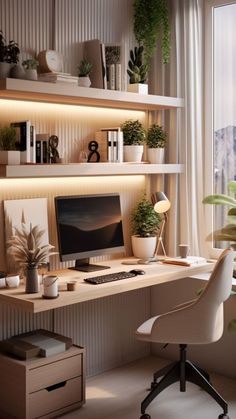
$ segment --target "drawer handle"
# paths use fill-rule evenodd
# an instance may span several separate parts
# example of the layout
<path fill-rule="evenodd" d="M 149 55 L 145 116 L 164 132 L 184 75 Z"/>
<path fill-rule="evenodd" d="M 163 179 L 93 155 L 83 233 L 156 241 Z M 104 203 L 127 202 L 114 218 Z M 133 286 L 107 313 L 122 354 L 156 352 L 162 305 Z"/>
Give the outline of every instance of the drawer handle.
<path fill-rule="evenodd" d="M 53 391 L 59 388 L 61 388 L 65 386 L 67 381 L 62 381 L 62 382 L 52 385 L 48 387 L 46 387 L 46 390 L 49 392 Z"/>

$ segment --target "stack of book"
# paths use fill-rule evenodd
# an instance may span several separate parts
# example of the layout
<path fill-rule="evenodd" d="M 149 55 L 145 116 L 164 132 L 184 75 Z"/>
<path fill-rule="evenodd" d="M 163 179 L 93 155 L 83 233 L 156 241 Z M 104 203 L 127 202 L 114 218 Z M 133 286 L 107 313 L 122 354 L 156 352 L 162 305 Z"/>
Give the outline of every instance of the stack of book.
<path fill-rule="evenodd" d="M 122 76 L 121 55 L 121 46 L 119 45 L 105 45 L 105 58 L 106 62 L 107 84 L 107 88 L 111 90 L 117 90 L 121 91 L 122 89 Z"/>
<path fill-rule="evenodd" d="M 68 73 L 63 73 L 57 72 L 59 73 L 54 72 L 50 72 L 48 73 L 42 73 L 38 75 L 38 79 L 39 81 L 57 83 L 67 83 L 78 84 L 78 77 L 72 76 Z"/>
<path fill-rule="evenodd" d="M 100 155 L 100 161 L 102 162 L 123 163 L 123 133 L 119 127 L 115 128 L 104 128 L 99 131 L 95 132 L 95 139 L 98 143 L 98 151 Z"/>
<path fill-rule="evenodd" d="M 11 126 L 15 128 L 16 132 L 16 143 L 17 147 L 20 151 L 20 160 L 21 164 L 28 163 L 35 163 L 36 161 L 36 155 L 35 148 L 36 140 L 35 127 L 31 124 L 30 120 L 26 120 L 24 121 L 13 122 L 12 121 Z"/>

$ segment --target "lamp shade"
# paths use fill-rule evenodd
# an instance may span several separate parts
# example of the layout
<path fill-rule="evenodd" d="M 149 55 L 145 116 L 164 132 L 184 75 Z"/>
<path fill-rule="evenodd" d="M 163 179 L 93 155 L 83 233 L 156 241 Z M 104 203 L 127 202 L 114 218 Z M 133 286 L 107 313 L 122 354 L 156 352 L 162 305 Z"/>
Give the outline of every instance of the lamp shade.
<path fill-rule="evenodd" d="M 160 213 L 164 213 L 170 209 L 171 203 L 163 192 L 157 192 L 153 194 L 152 199 L 152 200 L 154 207 L 155 212 Z"/>

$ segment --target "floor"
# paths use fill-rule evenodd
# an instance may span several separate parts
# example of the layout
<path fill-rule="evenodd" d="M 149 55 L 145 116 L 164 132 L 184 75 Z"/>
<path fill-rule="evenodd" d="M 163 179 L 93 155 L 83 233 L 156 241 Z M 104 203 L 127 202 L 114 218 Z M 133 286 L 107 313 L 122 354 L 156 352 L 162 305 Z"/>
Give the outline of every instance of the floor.
<path fill-rule="evenodd" d="M 150 384 L 152 373 L 168 363 L 160 358 L 151 357 L 146 358 L 125 366 L 105 373 L 87 380 L 86 387 L 86 404 L 80 409 L 62 416 L 62 419 L 140 419 L 140 403 L 147 393 L 146 390 Z M 152 419 L 217 419 L 222 412 L 222 410 L 210 396 L 193 384 L 187 382 L 187 389 L 186 393 L 180 393 L 177 382 L 171 386 L 159 395 L 149 406 L 146 412 L 150 414 Z M 236 380 L 223 377 L 215 374 L 211 374 L 211 380 L 216 389 L 227 401 L 229 405 L 229 415 L 230 419 L 236 419 Z"/>

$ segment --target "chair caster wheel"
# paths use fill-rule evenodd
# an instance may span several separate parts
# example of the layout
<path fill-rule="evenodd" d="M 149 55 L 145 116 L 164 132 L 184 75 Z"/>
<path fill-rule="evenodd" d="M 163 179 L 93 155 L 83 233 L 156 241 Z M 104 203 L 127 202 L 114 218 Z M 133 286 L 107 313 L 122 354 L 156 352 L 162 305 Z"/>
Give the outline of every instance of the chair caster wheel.
<path fill-rule="evenodd" d="M 142 419 L 151 419 L 151 416 L 148 414 L 144 414 L 139 418 Z"/>
<path fill-rule="evenodd" d="M 223 413 L 219 415 L 218 419 L 230 419 L 228 415 Z"/>

